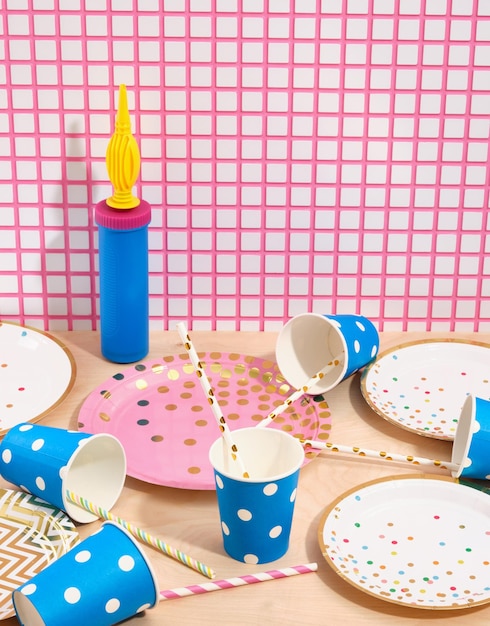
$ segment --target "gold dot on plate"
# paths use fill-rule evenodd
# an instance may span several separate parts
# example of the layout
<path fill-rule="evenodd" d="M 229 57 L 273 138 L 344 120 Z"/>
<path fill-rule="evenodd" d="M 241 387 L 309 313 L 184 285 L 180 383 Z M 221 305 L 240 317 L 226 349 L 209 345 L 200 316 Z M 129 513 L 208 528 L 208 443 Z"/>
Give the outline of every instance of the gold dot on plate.
<path fill-rule="evenodd" d="M 254 367 L 249 369 L 249 376 L 252 378 L 258 378 L 260 374 L 260 372 L 258 368 Z"/>
<path fill-rule="evenodd" d="M 195 422 L 195 425 L 199 427 L 203 427 L 207 426 L 208 423 L 207 420 L 200 419 Z"/>
<path fill-rule="evenodd" d="M 168 404 L 164 406 L 167 411 L 175 411 L 177 409 L 177 405 L 175 404 Z"/>
<path fill-rule="evenodd" d="M 239 419 L 240 415 L 237 413 L 231 413 L 227 415 L 227 419 L 230 420 L 235 420 Z"/>
<path fill-rule="evenodd" d="M 168 386 L 162 385 L 157 388 L 157 391 L 160 393 L 168 393 L 170 390 Z"/>
<path fill-rule="evenodd" d="M 180 376 L 180 374 L 177 370 L 173 369 L 169 369 L 167 375 L 169 380 L 178 380 Z"/>
<path fill-rule="evenodd" d="M 193 389 L 195 387 L 195 383 L 192 381 L 187 381 L 182 385 L 187 389 Z"/>
<path fill-rule="evenodd" d="M 235 361 L 241 358 L 241 355 L 237 353 L 230 353 L 228 356 L 228 357 L 231 361 Z"/>
<path fill-rule="evenodd" d="M 239 375 L 243 375 L 246 371 L 246 366 L 243 364 L 237 364 L 234 369 L 235 373 Z"/>
<path fill-rule="evenodd" d="M 191 474 L 198 474 L 201 472 L 201 468 L 193 466 L 191 467 L 189 467 L 187 471 Z"/>
<path fill-rule="evenodd" d="M 238 385 L 242 387 L 245 386 L 246 386 L 250 383 L 249 382 L 248 378 L 241 378 L 236 381 L 237 386 Z"/>
<path fill-rule="evenodd" d="M 162 357 L 164 361 L 169 363 L 174 361 L 174 356 L 169 355 L 169 356 Z M 187 359 L 187 355 L 183 355 L 186 357 Z"/>
<path fill-rule="evenodd" d="M 237 400 L 237 404 L 241 406 L 244 406 L 249 404 L 249 400 L 246 398 L 242 398 Z"/>
<path fill-rule="evenodd" d="M 185 393 L 181 393 L 180 396 L 183 399 L 188 399 L 192 397 L 192 393 L 188 392 L 183 392 Z"/>
<path fill-rule="evenodd" d="M 273 376 L 272 372 L 268 371 L 262 374 L 262 378 L 263 382 L 268 383 L 272 380 Z"/>
<path fill-rule="evenodd" d="M 135 383 L 136 388 L 140 390 L 143 390 L 147 388 L 148 386 L 148 382 L 143 379 L 138 379 Z"/>
<path fill-rule="evenodd" d="M 211 372 L 214 373 L 218 373 L 221 371 L 222 365 L 219 363 L 212 363 L 210 367 Z"/>
<path fill-rule="evenodd" d="M 226 368 L 222 369 L 221 374 L 220 374 L 222 378 L 230 379 L 232 375 L 232 373 L 230 369 L 227 368 L 225 369 Z"/>
<path fill-rule="evenodd" d="M 107 422 L 110 421 L 110 416 L 108 414 L 104 413 L 100 413 L 99 416 L 99 418 L 103 421 Z"/>
<path fill-rule="evenodd" d="M 195 412 L 199 412 L 203 410 L 203 406 L 201 405 L 195 405 L 191 407 L 191 411 Z"/>
<path fill-rule="evenodd" d="M 188 446 L 192 446 L 196 444 L 197 443 L 196 439 L 190 438 L 184 440 L 184 444 Z"/>
<path fill-rule="evenodd" d="M 183 365 L 183 372 L 187 374 L 193 374 L 194 372 L 194 368 L 192 364 L 190 363 L 188 363 Z"/>
<path fill-rule="evenodd" d="M 164 437 L 161 435 L 155 435 L 151 437 L 151 441 L 155 442 L 159 442 L 163 441 Z"/>
<path fill-rule="evenodd" d="M 155 364 L 151 366 L 151 368 L 152 372 L 156 374 L 161 374 L 164 370 L 164 366 L 161 364 Z"/>

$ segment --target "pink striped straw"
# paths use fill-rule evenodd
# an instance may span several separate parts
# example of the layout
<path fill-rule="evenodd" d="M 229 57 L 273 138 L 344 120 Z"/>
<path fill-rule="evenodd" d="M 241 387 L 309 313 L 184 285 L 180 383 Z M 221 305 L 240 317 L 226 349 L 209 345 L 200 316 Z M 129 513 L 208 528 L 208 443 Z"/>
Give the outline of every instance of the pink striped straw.
<path fill-rule="evenodd" d="M 240 577 L 235 577 L 221 580 L 160 591 L 160 600 L 170 600 L 192 595 L 198 595 L 209 592 L 237 587 L 245 585 L 268 581 L 317 571 L 318 567 L 317 563 L 308 563 L 310 564 L 301 565 L 252 574 L 248 574 Z"/>

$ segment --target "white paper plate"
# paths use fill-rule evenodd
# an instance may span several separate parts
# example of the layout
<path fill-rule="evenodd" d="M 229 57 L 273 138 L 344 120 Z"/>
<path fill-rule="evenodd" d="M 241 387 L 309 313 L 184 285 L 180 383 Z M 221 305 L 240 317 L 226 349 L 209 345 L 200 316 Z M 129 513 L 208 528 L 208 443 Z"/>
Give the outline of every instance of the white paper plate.
<path fill-rule="evenodd" d="M 417 341 L 395 347 L 381 353 L 376 360 L 365 369 L 361 377 L 361 392 L 372 409 L 387 420 L 398 426 L 424 436 L 445 440 L 453 440 L 462 406 L 467 396 L 471 393 L 483 399 L 490 400 L 490 345 L 479 342 L 451 339 Z"/>
<path fill-rule="evenodd" d="M 36 422 L 62 402 L 72 388 L 75 380 L 76 368 L 73 356 L 63 344 L 45 332 L 13 323 L 2 321 L 0 325 L 0 438 L 12 427 L 23 422 Z"/>
<path fill-rule="evenodd" d="M 382 600 L 410 607 L 429 609 L 462 609 L 490 602 L 490 499 L 487 494 L 459 483 L 456 479 L 434 477 L 426 475 L 407 476 L 388 477 L 362 485 L 344 494 L 327 507 L 322 516 L 319 528 L 319 544 L 328 563 L 342 578 L 355 587 Z"/>

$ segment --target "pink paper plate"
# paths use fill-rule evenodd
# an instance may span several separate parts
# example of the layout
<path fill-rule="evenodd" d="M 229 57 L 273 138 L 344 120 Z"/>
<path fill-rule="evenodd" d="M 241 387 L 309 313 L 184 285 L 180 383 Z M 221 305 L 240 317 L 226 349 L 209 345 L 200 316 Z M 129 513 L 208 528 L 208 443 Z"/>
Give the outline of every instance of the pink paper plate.
<path fill-rule="evenodd" d="M 154 484 L 186 489 L 215 489 L 213 470 L 208 460 L 208 448 L 219 435 L 218 427 L 187 354 L 182 354 L 143 362 L 117 373 L 92 392 L 83 403 L 79 415 L 79 430 L 91 433 L 110 433 L 119 439 L 126 452 L 129 476 Z M 256 357 L 213 352 L 198 354 L 231 430 L 255 425 L 286 399 L 294 390 L 285 381 L 274 362 Z M 279 415 L 269 427 L 284 430 L 297 437 L 324 440 L 328 438 L 331 425 L 331 413 L 323 396 L 305 396 Z M 312 451 L 307 454 L 306 463 L 317 455 L 319 451 Z"/>

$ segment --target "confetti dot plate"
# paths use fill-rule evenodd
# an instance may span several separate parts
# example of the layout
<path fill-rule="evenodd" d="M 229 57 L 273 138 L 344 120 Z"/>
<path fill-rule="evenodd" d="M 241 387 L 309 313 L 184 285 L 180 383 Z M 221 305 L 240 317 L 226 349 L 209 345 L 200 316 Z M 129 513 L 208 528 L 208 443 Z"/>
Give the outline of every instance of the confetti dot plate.
<path fill-rule="evenodd" d="M 110 433 L 118 438 L 127 453 L 127 475 L 154 484 L 191 489 L 215 489 L 214 474 L 208 459 L 209 447 L 220 435 L 216 421 L 192 365 L 185 354 L 140 363 L 116 374 L 93 391 L 84 402 L 79 413 L 79 430 L 91 433 Z M 230 430 L 256 425 L 294 391 L 284 380 L 275 363 L 255 357 L 213 352 L 199 355 Z M 294 403 L 268 427 L 285 430 L 295 436 L 307 438 L 327 438 L 331 424 L 329 407 L 322 396 L 306 396 Z M 307 461 L 318 455 L 317 451 L 307 455 Z"/>
<path fill-rule="evenodd" d="M 26 582 L 52 562 L 66 553 L 81 540 L 73 523 L 61 510 L 39 498 L 27 493 L 0 488 L 0 621 L 15 615 L 11 597 L 13 590 Z"/>
<path fill-rule="evenodd" d="M 485 493 L 459 483 L 456 479 L 413 474 L 408 476 L 388 477 L 362 485 L 346 493 L 329 505 L 322 515 L 319 530 L 320 547 L 328 563 L 342 578 L 355 587 L 382 600 L 410 607 L 428 609 L 459 609 L 480 605 L 490 601 L 490 497 Z"/>
<path fill-rule="evenodd" d="M 372 409 L 382 417 L 396 425 L 417 434 L 443 440 L 453 440 L 462 407 L 468 394 L 472 393 L 483 399 L 490 400 L 490 345 L 472 341 L 446 339 L 418 341 L 395 347 L 381 353 L 376 360 L 363 371 L 361 378 L 361 392 Z"/>
<path fill-rule="evenodd" d="M 60 342 L 45 332 L 9 322 L 0 322 L 0 437 L 12 427 L 20 423 L 38 421 L 62 402 L 71 390 L 75 381 L 76 369 L 74 358 L 68 349 Z"/>

